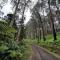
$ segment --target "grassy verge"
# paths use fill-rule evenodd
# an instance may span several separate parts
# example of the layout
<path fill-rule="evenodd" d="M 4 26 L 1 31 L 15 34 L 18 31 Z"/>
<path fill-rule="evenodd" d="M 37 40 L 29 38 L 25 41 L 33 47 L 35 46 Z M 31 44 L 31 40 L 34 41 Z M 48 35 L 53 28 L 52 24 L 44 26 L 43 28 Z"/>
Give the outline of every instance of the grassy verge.
<path fill-rule="evenodd" d="M 53 36 L 51 35 L 46 36 L 46 41 L 40 40 L 40 43 L 38 45 L 43 47 L 47 49 L 52 52 L 57 54 L 60 55 L 60 33 L 57 33 L 57 40 L 55 41 L 53 40 Z"/>
<path fill-rule="evenodd" d="M 37 42 L 37 40 L 33 39 L 35 40 L 29 39 L 24 39 L 24 42 L 26 46 L 25 52 L 24 52 L 21 60 L 31 60 L 32 52 L 32 44 L 36 44 Z"/>

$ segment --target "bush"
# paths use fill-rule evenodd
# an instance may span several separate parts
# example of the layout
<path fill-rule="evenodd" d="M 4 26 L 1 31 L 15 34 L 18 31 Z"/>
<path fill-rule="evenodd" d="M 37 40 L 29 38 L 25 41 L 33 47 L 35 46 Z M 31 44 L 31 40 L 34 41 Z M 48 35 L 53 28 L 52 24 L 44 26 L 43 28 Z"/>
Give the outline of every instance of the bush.
<path fill-rule="evenodd" d="M 16 32 L 17 31 L 13 28 L 9 27 L 10 26 L 6 23 L 8 22 L 4 22 L 0 21 L 0 60 L 20 60 L 20 59 L 22 56 L 21 50 L 20 49 L 22 48 L 20 48 L 18 43 L 14 40 L 14 36 Z"/>

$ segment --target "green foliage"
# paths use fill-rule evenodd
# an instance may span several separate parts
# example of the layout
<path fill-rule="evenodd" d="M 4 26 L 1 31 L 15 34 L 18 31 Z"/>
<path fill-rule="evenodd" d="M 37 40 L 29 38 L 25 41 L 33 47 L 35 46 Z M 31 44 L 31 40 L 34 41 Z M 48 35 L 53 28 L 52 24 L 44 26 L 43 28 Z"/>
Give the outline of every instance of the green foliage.
<path fill-rule="evenodd" d="M 12 57 L 16 57 L 17 56 L 22 57 L 22 53 L 21 55 L 20 51 L 16 50 L 17 51 L 13 50 L 8 51 L 10 52 L 10 55 L 8 56 Z"/>
<path fill-rule="evenodd" d="M 0 52 L 3 52 L 8 49 L 8 47 L 2 44 L 0 47 Z"/>
<path fill-rule="evenodd" d="M 12 41 L 11 39 L 11 42 L 9 43 L 4 43 L 6 44 L 2 43 L 0 45 L 0 53 L 4 55 L 1 55 L 2 57 L 0 57 L 1 58 L 5 58 L 3 59 L 5 60 L 6 57 L 8 59 L 6 60 L 9 60 L 11 58 L 13 60 L 15 57 L 16 59 L 17 60 L 18 57 L 19 59 L 23 56 L 22 55 L 19 45 L 14 41 L 15 42 L 11 43 Z M 4 57 L 2 56 L 6 56 Z M 8 55 L 7 56 L 7 54 L 8 54 Z"/>
<path fill-rule="evenodd" d="M 57 53 L 59 56 L 60 54 L 60 33 L 58 31 L 57 36 L 57 40 L 55 41 L 53 40 L 53 36 L 50 34 L 49 33 L 46 37 L 46 41 L 43 41 L 43 39 L 41 39 L 39 44 L 37 44 L 47 49 L 52 52 Z"/>
<path fill-rule="evenodd" d="M 6 23 L 8 22 L 4 22 L 0 21 L 0 40 L 8 40 L 13 39 L 14 35 L 16 31 L 14 28 L 8 27 L 10 26 Z"/>
<path fill-rule="evenodd" d="M 17 60 L 17 57 L 19 60 L 22 56 L 22 54 L 20 48 L 18 44 L 14 39 L 14 34 L 15 36 L 16 30 L 13 28 L 9 27 L 8 23 L 3 21 L 0 21 L 0 60 L 3 60 L 1 59 L 6 60 L 11 60 L 9 59 L 13 60 Z"/>
<path fill-rule="evenodd" d="M 32 54 L 32 47 L 31 49 L 32 40 L 28 39 L 24 39 L 20 45 L 21 50 L 22 48 L 22 53 L 23 55 L 21 59 L 22 60 L 29 60 L 29 58 Z M 21 45 L 22 45 L 22 46 L 21 47 Z"/>

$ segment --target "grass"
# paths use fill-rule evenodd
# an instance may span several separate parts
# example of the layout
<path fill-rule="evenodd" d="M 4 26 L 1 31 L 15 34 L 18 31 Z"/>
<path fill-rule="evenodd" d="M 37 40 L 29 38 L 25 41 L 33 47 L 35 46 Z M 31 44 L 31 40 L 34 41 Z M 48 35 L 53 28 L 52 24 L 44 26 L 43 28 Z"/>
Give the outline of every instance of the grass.
<path fill-rule="evenodd" d="M 24 54 L 23 55 L 21 60 L 30 60 L 30 59 L 32 55 L 32 44 L 37 44 L 37 40 L 35 39 L 24 39 L 24 43 L 26 44 L 26 49 Z"/>
<path fill-rule="evenodd" d="M 50 51 L 60 55 L 60 33 L 57 33 L 57 40 L 55 41 L 53 40 L 53 36 L 51 34 L 46 36 L 46 41 L 44 41 L 41 39 L 39 44 L 38 45 L 42 46 Z"/>
<path fill-rule="evenodd" d="M 22 58 L 22 60 L 29 60 L 29 56 L 30 57 L 32 53 L 32 49 L 31 45 L 33 44 L 37 44 L 37 45 L 42 46 L 52 52 L 56 53 L 60 55 L 60 51 L 57 50 L 59 49 L 54 49 L 56 48 L 60 48 L 60 33 L 57 33 L 57 38 L 56 42 L 57 42 L 56 46 L 54 46 L 53 45 L 54 39 L 53 41 L 53 36 L 50 34 L 46 36 L 46 41 L 43 41 L 43 39 L 41 39 L 39 44 L 38 44 L 38 40 L 36 39 L 24 39 L 24 43 L 26 44 L 27 48 Z M 52 47 L 56 47 L 54 48 Z"/>

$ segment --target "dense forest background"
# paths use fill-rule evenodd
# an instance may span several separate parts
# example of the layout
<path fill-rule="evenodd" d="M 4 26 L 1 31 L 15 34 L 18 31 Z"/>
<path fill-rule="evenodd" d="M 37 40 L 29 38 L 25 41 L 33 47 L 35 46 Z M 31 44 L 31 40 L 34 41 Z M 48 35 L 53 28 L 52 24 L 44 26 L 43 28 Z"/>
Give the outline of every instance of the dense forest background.
<path fill-rule="evenodd" d="M 13 13 L 9 13 L 6 15 L 4 15 L 4 12 L 2 12 L 3 7 L 5 6 L 8 1 L 9 0 L 1 0 L 0 3 L 0 60 L 24 60 L 29 53 L 31 53 L 28 51 L 31 51 L 30 47 L 31 49 L 30 45 L 35 44 L 42 46 L 46 48 L 51 51 L 55 52 L 60 55 L 60 50 L 59 52 L 60 48 L 60 0 L 37 0 L 37 2 L 35 4 L 31 1 L 33 0 L 10 0 L 11 6 L 12 4 L 12 9 Z M 29 21 L 25 24 L 26 19 L 26 15 L 25 15 L 28 9 L 30 10 L 30 12 L 31 16 Z M 28 13 L 27 15 L 29 15 Z M 8 10 L 8 7 L 7 8 Z"/>

